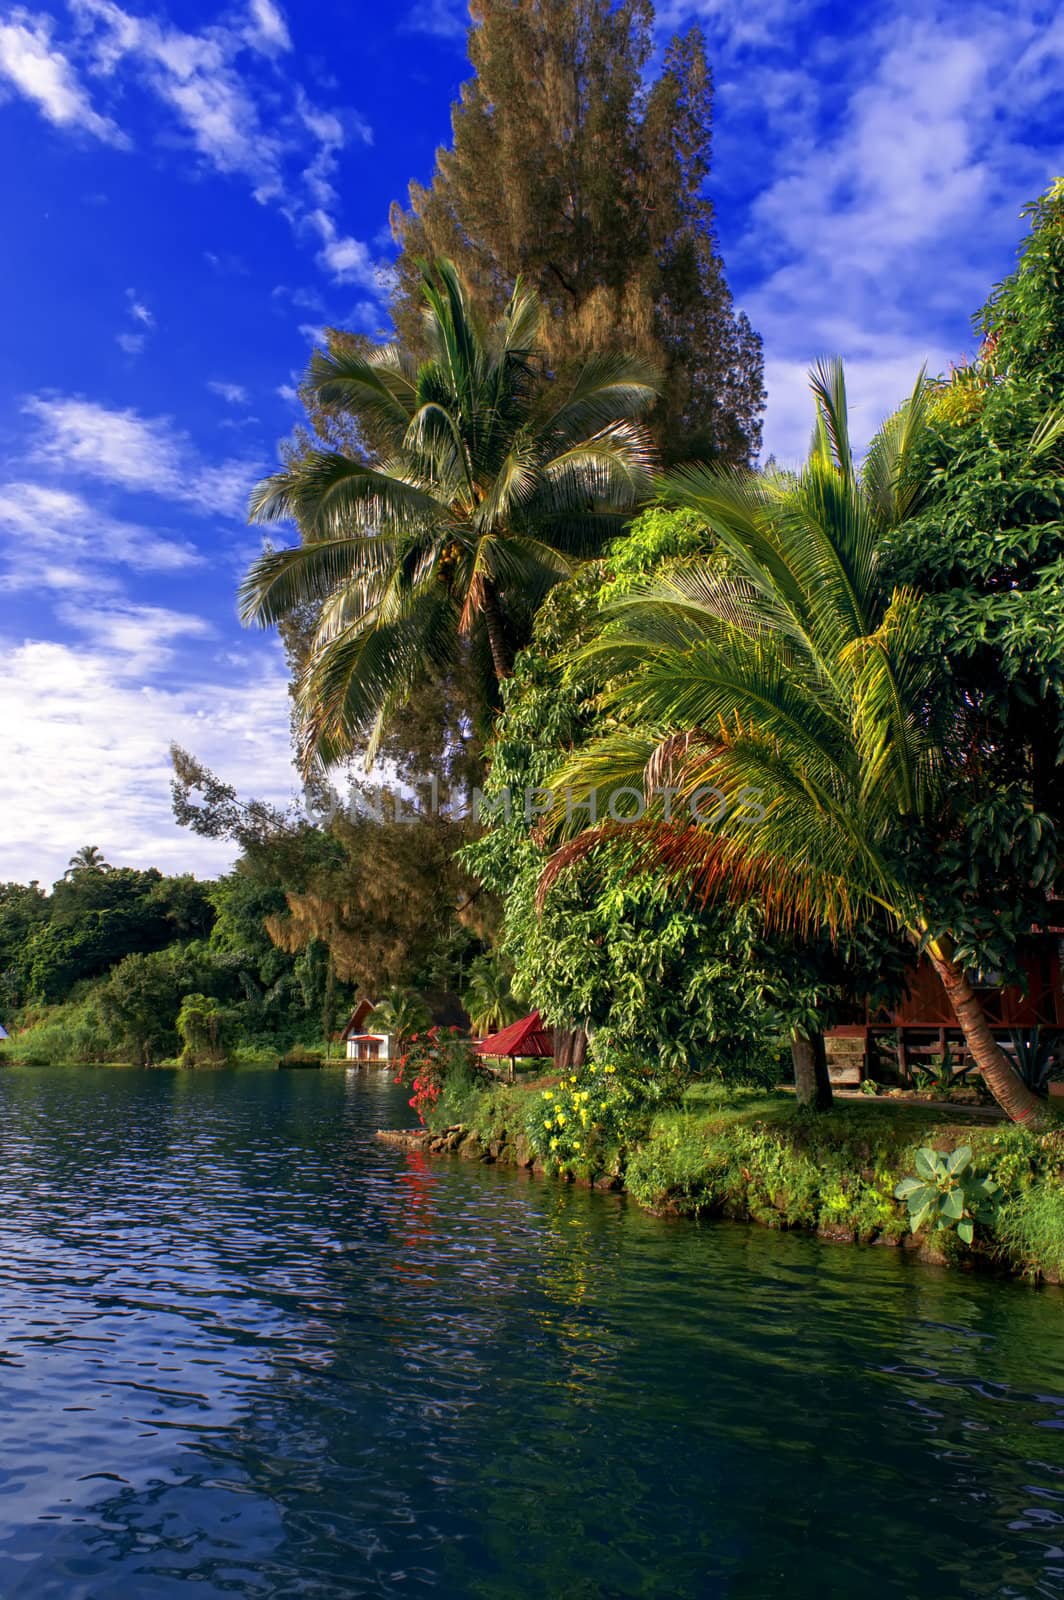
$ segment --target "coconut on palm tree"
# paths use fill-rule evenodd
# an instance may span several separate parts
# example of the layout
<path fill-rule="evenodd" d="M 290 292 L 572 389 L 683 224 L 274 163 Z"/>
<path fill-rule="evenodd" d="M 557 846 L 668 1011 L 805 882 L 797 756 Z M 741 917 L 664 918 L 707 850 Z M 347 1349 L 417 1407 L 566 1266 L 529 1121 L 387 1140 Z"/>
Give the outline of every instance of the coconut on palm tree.
<path fill-rule="evenodd" d="M 652 463 L 650 438 L 641 420 L 658 396 L 657 375 L 643 363 L 614 354 L 591 360 L 564 386 L 552 381 L 539 349 L 540 305 L 534 292 L 518 283 L 503 316 L 489 328 L 479 323 L 453 264 L 444 260 L 423 271 L 425 360 L 392 343 L 359 353 L 316 354 L 310 380 L 318 402 L 362 421 L 379 449 L 374 462 L 329 450 L 311 451 L 256 487 L 250 504 L 253 522 L 294 519 L 303 540 L 296 548 L 268 551 L 253 566 L 240 590 L 243 620 L 273 626 L 307 605 L 317 609 L 319 623 L 296 689 L 304 762 L 331 762 L 365 743 L 370 763 L 385 729 L 428 674 L 444 674 L 472 651 L 485 661 L 489 705 L 521 644 L 538 600 L 582 556 L 595 552 L 650 491 Z"/>
<path fill-rule="evenodd" d="M 943 667 L 926 648 L 919 594 L 892 586 L 883 565 L 883 534 L 909 508 L 916 492 L 906 468 L 926 414 L 924 381 L 873 443 L 860 473 L 850 449 L 842 368 L 830 363 L 812 374 L 818 421 L 810 460 L 798 475 L 723 475 L 697 466 L 679 470 L 668 479 L 671 497 L 701 514 L 715 535 L 719 556 L 683 567 L 617 602 L 605 634 L 590 648 L 604 655 L 615 681 L 610 699 L 619 730 L 578 755 L 557 781 L 579 793 L 635 784 L 648 796 L 646 815 L 635 824 L 590 827 L 555 854 L 547 881 L 611 832 L 694 894 L 757 897 L 779 925 L 843 931 L 865 916 L 883 916 L 927 954 L 939 976 L 972 1056 L 996 1100 L 1012 1118 L 1034 1124 L 1044 1113 L 995 1040 L 961 952 L 964 915 L 956 885 L 936 868 L 939 856 L 964 836 L 973 795 L 971 746 L 963 720 L 940 691 Z"/>

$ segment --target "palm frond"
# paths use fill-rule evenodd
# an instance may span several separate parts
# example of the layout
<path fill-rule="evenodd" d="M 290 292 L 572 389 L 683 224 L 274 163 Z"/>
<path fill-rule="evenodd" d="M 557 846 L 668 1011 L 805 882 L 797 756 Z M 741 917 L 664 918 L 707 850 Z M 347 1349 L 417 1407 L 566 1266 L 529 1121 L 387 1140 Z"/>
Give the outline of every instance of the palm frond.
<path fill-rule="evenodd" d="M 920 370 L 912 392 L 906 402 L 886 420 L 871 442 L 862 467 L 861 484 L 880 527 L 887 530 L 914 513 L 923 489 L 910 469 L 915 451 L 927 432 L 930 400 L 933 390 L 926 379 L 926 364 Z"/>
<path fill-rule="evenodd" d="M 387 429 L 394 444 L 401 440 L 416 399 L 416 366 L 395 344 L 365 354 L 337 351 L 315 351 L 310 364 L 311 388 L 322 406 L 341 407 L 356 415 L 365 416 Z"/>
<path fill-rule="evenodd" d="M 612 508 L 634 507 L 650 497 L 653 485 L 653 448 L 648 432 L 637 423 L 615 423 L 554 456 L 543 465 L 540 489 L 533 504 L 537 512 L 580 511 L 595 502 L 608 504 Z"/>
<path fill-rule="evenodd" d="M 392 562 L 394 551 L 389 541 L 371 536 L 311 542 L 292 548 L 266 552 L 253 564 L 238 590 L 238 610 L 242 622 L 267 627 L 282 621 L 300 606 L 324 603 L 339 589 L 349 584 L 354 573 L 364 577 L 382 574 Z"/>
<path fill-rule="evenodd" d="M 287 518 L 296 521 L 306 538 L 319 539 L 349 536 L 353 530 L 371 531 L 386 526 L 392 533 L 415 529 L 447 513 L 426 487 L 406 480 L 407 462 L 383 463 L 376 469 L 332 450 L 309 452 L 285 472 L 266 479 L 253 490 L 249 507 L 249 521 L 263 524 Z"/>
<path fill-rule="evenodd" d="M 848 408 L 843 363 L 837 358 L 820 358 L 810 372 L 810 385 L 815 399 L 818 423 L 827 441 L 832 463 L 847 482 L 852 482 L 855 476 L 854 460 L 849 433 Z"/>
<path fill-rule="evenodd" d="M 659 371 L 651 364 L 621 353 L 614 353 L 590 358 L 578 372 L 567 394 L 544 415 L 542 422 L 543 432 L 563 446 L 598 432 L 616 422 L 628 421 L 645 415 L 653 406 L 661 392 L 662 380 Z"/>

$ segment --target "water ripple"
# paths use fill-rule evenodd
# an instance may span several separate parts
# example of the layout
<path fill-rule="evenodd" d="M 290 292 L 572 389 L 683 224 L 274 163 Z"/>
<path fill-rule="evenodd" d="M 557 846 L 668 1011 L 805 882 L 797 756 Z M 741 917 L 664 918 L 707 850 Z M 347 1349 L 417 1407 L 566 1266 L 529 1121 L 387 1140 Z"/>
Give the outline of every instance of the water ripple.
<path fill-rule="evenodd" d="M 218 1600 L 222 1597 L 466 1596 L 505 1600 L 527 1589 L 571 1600 L 852 1596 L 1064 1597 L 1064 1460 L 1051 1445 L 1064 1420 L 1061 1295 L 929 1271 L 891 1252 L 850 1250 L 742 1227 L 657 1222 L 612 1195 L 592 1195 L 465 1163 L 436 1163 L 375 1144 L 372 1130 L 406 1113 L 386 1078 L 349 1072 L 176 1074 L 53 1069 L 0 1073 L 0 1592 L 18 1600 Z"/>

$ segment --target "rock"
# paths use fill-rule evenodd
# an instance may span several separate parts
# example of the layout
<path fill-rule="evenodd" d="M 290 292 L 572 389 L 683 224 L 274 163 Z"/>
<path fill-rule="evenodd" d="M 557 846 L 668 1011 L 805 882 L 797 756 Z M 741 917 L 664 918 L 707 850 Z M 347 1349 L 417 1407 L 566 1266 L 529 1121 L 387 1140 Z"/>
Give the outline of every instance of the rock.
<path fill-rule="evenodd" d="M 429 1136 L 429 1130 L 423 1128 L 398 1130 L 380 1129 L 376 1130 L 376 1138 L 386 1143 L 405 1149 L 425 1149 L 425 1142 Z"/>
<path fill-rule="evenodd" d="M 526 1135 L 518 1135 L 514 1146 L 516 1163 L 519 1168 L 526 1169 L 533 1168 L 536 1160 L 536 1156 Z"/>
<path fill-rule="evenodd" d="M 607 1191 L 619 1191 L 624 1186 L 621 1177 L 616 1174 L 605 1173 L 597 1176 L 592 1184 L 595 1189 Z"/>
<path fill-rule="evenodd" d="M 464 1160 L 480 1160 L 482 1151 L 479 1137 L 471 1131 L 461 1141 L 457 1148 L 458 1155 Z"/>

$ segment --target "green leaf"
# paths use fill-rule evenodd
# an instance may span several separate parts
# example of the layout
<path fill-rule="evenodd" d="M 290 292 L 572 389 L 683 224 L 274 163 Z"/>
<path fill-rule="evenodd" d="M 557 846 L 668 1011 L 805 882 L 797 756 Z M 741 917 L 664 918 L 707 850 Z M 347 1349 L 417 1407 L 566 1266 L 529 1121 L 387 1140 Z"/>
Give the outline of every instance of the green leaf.
<path fill-rule="evenodd" d="M 954 1150 L 949 1158 L 947 1166 L 950 1173 L 955 1174 L 963 1171 L 972 1163 L 973 1151 L 971 1145 L 963 1145 Z"/>
<path fill-rule="evenodd" d="M 947 1194 L 941 1206 L 941 1217 L 959 1221 L 963 1216 L 965 1207 L 963 1191 L 959 1188 L 955 1188 Z"/>
<path fill-rule="evenodd" d="M 964 1219 L 958 1223 L 957 1230 L 958 1235 L 966 1244 L 971 1245 L 974 1237 L 974 1229 L 973 1224 L 969 1219 Z"/>
<path fill-rule="evenodd" d="M 937 1152 L 932 1149 L 925 1147 L 918 1150 L 915 1159 L 916 1170 L 920 1177 L 929 1180 L 934 1180 L 938 1177 L 940 1169 L 940 1162 Z"/>

